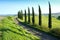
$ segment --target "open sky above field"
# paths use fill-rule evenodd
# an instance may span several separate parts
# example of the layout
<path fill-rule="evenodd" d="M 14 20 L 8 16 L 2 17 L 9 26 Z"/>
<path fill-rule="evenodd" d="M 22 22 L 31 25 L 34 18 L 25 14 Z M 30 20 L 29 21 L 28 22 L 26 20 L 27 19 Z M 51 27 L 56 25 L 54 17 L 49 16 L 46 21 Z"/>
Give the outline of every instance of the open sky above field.
<path fill-rule="evenodd" d="M 28 6 L 31 10 L 32 12 L 32 9 L 30 8 L 34 7 L 35 13 L 39 14 L 38 13 L 38 5 L 42 6 L 41 7 L 42 13 L 48 13 L 49 12 L 49 8 L 48 1 L 50 1 L 51 6 L 52 10 L 52 13 L 55 13 L 60 12 L 60 0 L 4 0 L 0 0 L 0 14 L 17 14 L 18 11 L 22 9 L 24 12 L 25 9 L 28 10 Z"/>

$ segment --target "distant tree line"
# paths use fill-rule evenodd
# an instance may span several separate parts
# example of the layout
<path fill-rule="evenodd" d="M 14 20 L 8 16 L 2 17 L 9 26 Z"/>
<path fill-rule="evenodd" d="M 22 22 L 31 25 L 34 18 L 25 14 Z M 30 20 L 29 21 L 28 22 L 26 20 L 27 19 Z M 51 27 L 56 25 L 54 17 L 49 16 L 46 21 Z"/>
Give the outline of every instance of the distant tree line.
<path fill-rule="evenodd" d="M 27 19 L 27 15 L 26 10 L 24 11 L 25 21 L 26 22 L 30 23 L 30 21 L 32 21 L 32 22 L 33 26 L 35 23 L 35 14 L 33 6 L 32 9 L 32 13 L 33 14 L 30 14 L 30 8 L 28 6 L 28 22 Z M 49 4 L 49 14 L 48 19 L 49 17 L 48 22 L 48 24 L 49 30 L 52 26 L 52 22 L 51 13 L 51 7 L 50 2 L 48 2 Z M 38 6 L 39 10 L 38 8 L 39 14 L 39 24 L 41 27 L 42 23 L 42 15 L 40 6 Z M 23 19 L 23 14 L 22 10 L 20 11 L 18 11 L 18 18 Z M 32 20 L 30 18 L 31 15 L 32 15 Z"/>

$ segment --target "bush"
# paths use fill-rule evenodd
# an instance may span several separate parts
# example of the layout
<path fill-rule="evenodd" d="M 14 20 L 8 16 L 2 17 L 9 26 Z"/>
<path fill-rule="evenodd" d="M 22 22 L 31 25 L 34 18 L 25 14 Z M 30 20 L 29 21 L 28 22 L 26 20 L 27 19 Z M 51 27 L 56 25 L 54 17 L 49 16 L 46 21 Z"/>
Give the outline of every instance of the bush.
<path fill-rule="evenodd" d="M 52 34 L 57 36 L 60 37 L 60 28 L 55 28 L 50 31 Z"/>
<path fill-rule="evenodd" d="M 59 15 L 57 19 L 59 19 L 60 21 L 60 17 Z"/>

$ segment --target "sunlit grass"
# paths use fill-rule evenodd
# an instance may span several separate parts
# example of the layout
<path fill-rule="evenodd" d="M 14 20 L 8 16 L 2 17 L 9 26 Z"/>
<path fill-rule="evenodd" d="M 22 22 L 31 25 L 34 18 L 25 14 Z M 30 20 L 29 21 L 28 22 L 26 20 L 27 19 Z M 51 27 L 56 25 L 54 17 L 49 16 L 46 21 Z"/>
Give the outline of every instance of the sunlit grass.
<path fill-rule="evenodd" d="M 14 18 L 15 17 L 8 17 L 4 18 L 1 22 L 0 20 L 0 30 L 3 32 L 2 37 L 3 40 L 39 40 L 41 39 L 37 37 L 32 34 L 26 30 L 22 27 L 15 23 Z"/>

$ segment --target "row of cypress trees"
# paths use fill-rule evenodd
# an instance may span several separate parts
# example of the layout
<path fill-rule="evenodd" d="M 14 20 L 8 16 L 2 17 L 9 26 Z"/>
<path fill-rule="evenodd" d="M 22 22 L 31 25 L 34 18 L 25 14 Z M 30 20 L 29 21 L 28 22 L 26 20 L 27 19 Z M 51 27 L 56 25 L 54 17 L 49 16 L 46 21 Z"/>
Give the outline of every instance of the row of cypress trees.
<path fill-rule="evenodd" d="M 35 22 L 35 17 L 34 8 L 32 6 L 32 22 L 33 26 Z M 39 23 L 40 27 L 42 23 L 41 16 L 41 9 L 39 5 Z M 30 9 L 28 8 L 28 23 L 30 23 L 31 19 L 30 18 Z M 25 11 L 25 22 L 27 22 L 26 20 L 27 18 L 26 19 L 27 15 L 26 10 Z"/>
<path fill-rule="evenodd" d="M 35 22 L 35 17 L 34 8 L 32 6 L 32 22 L 33 26 Z M 28 7 L 28 23 L 30 23 L 31 19 L 30 18 L 31 14 L 30 13 L 30 9 Z M 27 22 L 27 14 L 25 9 L 25 22 Z"/>
<path fill-rule="evenodd" d="M 35 17 L 34 8 L 32 6 L 32 22 L 33 26 L 35 22 Z M 41 17 L 41 9 L 39 5 L 39 25 L 41 26 L 42 23 L 40 22 L 42 22 Z M 28 23 L 30 23 L 30 9 L 28 8 Z M 27 18 L 26 9 L 25 11 L 25 22 L 27 22 L 26 20 Z"/>
<path fill-rule="evenodd" d="M 49 16 L 48 23 L 48 27 L 51 28 L 52 27 L 51 23 L 52 25 L 51 20 L 51 6 L 49 1 L 49 14 L 48 18 Z M 39 9 L 39 24 L 41 27 L 42 23 L 42 17 L 40 5 L 39 7 L 38 5 Z M 34 8 L 32 6 L 32 22 L 33 26 L 35 22 L 35 17 Z M 30 15 L 30 10 L 28 6 L 28 22 L 29 24 L 31 20 L 30 17 L 31 13 Z M 24 17 L 25 15 L 25 22 L 27 22 L 27 14 L 25 9 L 24 15 L 25 13 Z M 19 14 L 19 13 L 18 12 L 18 14 Z"/>
<path fill-rule="evenodd" d="M 18 11 L 18 18 L 19 18 L 23 20 L 23 11 L 21 10 L 22 11 Z"/>

